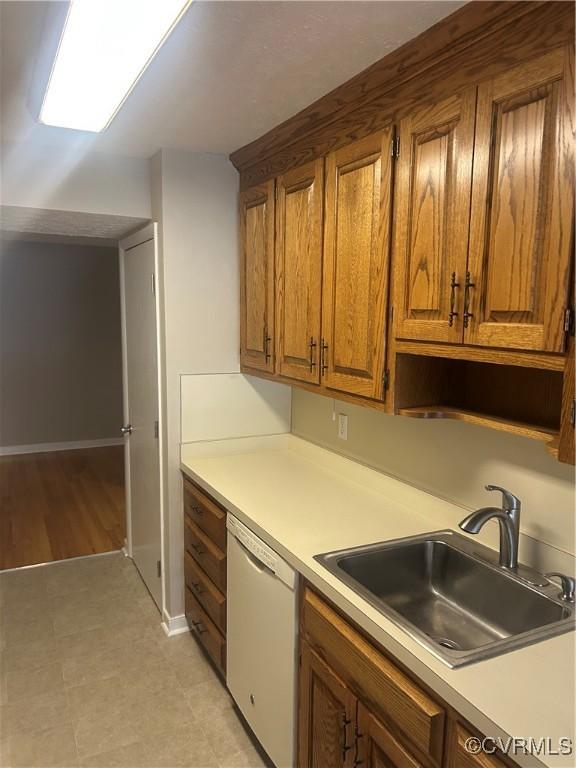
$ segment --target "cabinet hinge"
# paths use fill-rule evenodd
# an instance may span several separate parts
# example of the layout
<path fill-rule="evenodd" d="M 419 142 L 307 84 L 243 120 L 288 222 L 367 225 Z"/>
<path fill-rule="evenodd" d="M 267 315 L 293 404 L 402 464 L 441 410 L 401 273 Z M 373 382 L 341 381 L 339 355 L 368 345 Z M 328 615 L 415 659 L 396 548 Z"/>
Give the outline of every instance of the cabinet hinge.
<path fill-rule="evenodd" d="M 152 293 L 154 296 L 156 292 L 155 277 L 155 273 L 152 273 L 151 278 L 152 289 Z"/>
<path fill-rule="evenodd" d="M 390 371 L 389 369 L 385 369 L 383 377 L 383 389 L 385 393 L 388 390 L 390 381 Z"/>
<path fill-rule="evenodd" d="M 392 141 L 391 146 L 391 157 L 396 160 L 399 156 L 400 150 L 400 139 L 397 135 Z"/>
<path fill-rule="evenodd" d="M 154 425 L 154 436 L 157 440 L 159 437 L 159 421 L 157 420 L 155 420 Z"/>
<path fill-rule="evenodd" d="M 572 404 L 570 416 L 570 422 L 573 428 L 576 428 L 576 399 L 573 399 Z"/>
<path fill-rule="evenodd" d="M 574 312 L 573 308 L 569 307 L 565 309 L 564 324 L 564 331 L 570 335 L 574 335 Z"/>
<path fill-rule="evenodd" d="M 157 563 L 157 574 L 158 578 L 160 578 L 162 574 L 162 571 L 161 560 L 158 560 Z"/>

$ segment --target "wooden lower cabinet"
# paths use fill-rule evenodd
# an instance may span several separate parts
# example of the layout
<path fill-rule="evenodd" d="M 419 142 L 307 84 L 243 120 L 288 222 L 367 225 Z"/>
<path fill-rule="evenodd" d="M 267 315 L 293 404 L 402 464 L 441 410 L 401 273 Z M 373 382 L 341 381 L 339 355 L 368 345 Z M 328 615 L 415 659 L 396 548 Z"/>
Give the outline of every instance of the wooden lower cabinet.
<path fill-rule="evenodd" d="M 184 562 L 185 584 L 185 615 L 191 631 L 221 674 L 225 675 L 226 661 L 226 512 L 221 506 L 184 476 Z"/>
<path fill-rule="evenodd" d="M 299 755 L 299 764 L 301 768 L 343 768 L 354 765 L 354 751 L 351 746 L 353 735 L 352 729 L 356 710 L 356 698 L 347 686 L 307 643 L 303 642 L 301 647 L 300 666 Z"/>
<path fill-rule="evenodd" d="M 357 737 L 356 760 L 355 765 L 361 765 L 365 768 L 419 768 L 422 764 L 414 757 L 379 719 L 363 703 L 359 702 L 357 713 Z"/>
<path fill-rule="evenodd" d="M 462 723 L 462 718 L 449 706 L 428 692 L 422 684 L 404 671 L 316 592 L 305 585 L 301 592 L 298 761 L 299 768 L 441 768 L 509 768 L 514 765 L 508 757 L 484 753 L 476 755 L 466 749 L 466 740 L 475 733 Z"/>

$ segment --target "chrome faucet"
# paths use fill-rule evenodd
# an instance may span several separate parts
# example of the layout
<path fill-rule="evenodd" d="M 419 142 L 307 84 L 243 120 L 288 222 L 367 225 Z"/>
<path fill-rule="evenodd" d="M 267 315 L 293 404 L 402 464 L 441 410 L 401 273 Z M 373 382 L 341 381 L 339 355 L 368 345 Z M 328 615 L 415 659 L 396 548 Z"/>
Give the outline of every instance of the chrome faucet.
<path fill-rule="evenodd" d="M 508 491 L 498 486 L 488 485 L 484 488 L 489 491 L 500 491 L 502 495 L 502 508 L 490 507 L 481 508 L 472 513 L 459 523 L 459 528 L 468 533 L 477 534 L 488 520 L 493 518 L 497 519 L 500 527 L 500 550 L 499 563 L 501 567 L 516 570 L 518 566 L 519 530 L 521 502 L 518 498 Z"/>

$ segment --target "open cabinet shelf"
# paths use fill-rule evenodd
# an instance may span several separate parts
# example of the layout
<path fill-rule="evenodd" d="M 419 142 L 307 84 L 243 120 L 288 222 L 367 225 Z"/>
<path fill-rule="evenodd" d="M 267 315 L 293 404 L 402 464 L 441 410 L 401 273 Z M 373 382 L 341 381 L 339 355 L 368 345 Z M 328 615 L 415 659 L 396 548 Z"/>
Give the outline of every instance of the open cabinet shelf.
<path fill-rule="evenodd" d="M 457 420 L 527 437 L 553 445 L 557 443 L 559 433 L 562 403 L 562 372 L 537 368 L 529 368 L 399 353 L 396 359 L 395 388 L 395 413 L 415 418 L 441 418 Z"/>

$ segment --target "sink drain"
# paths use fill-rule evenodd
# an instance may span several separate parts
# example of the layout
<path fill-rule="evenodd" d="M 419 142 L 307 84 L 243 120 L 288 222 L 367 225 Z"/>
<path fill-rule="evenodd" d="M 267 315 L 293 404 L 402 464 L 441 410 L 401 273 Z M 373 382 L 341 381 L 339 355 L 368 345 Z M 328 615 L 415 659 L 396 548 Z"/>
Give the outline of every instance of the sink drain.
<path fill-rule="evenodd" d="M 445 648 L 452 650 L 460 650 L 459 644 L 452 640 L 448 638 L 433 638 L 437 644 Z"/>

